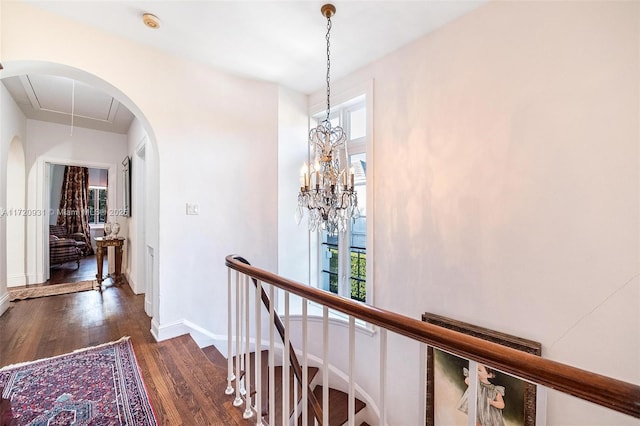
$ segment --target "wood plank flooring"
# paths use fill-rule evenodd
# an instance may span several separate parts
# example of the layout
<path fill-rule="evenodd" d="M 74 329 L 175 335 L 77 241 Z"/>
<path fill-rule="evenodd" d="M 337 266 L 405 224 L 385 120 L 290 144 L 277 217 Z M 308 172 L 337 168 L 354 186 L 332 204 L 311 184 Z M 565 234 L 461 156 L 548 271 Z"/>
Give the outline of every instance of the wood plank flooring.
<path fill-rule="evenodd" d="M 184 336 L 156 343 L 150 332 L 150 319 L 143 311 L 144 295 L 134 295 L 128 285 L 117 287 L 108 287 L 102 294 L 92 291 L 13 302 L 8 310 L 0 318 L 0 366 L 58 355 L 82 348 L 116 340 L 124 336 L 130 336 L 159 425 L 187 425 L 192 426 L 207 425 L 224 426 L 256 424 L 242 419 L 242 410 L 232 406 L 232 399 L 223 393 L 226 386 L 226 371 L 212 365 L 190 337 Z"/>
<path fill-rule="evenodd" d="M 97 263 L 95 255 L 80 258 L 80 267 L 77 266 L 76 262 L 69 262 L 62 264 L 52 266 L 50 270 L 50 279 L 46 281 L 46 285 L 53 284 L 83 281 L 88 280 L 92 280 L 96 278 L 97 270 Z M 104 256 L 103 271 L 108 271 L 107 260 L 107 256 Z"/>

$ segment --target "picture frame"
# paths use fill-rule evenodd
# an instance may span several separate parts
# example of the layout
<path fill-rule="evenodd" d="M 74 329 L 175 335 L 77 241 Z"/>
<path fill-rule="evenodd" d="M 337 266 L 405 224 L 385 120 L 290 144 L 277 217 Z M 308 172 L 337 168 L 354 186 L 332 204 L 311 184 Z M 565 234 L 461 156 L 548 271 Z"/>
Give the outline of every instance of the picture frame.
<path fill-rule="evenodd" d="M 457 424 L 467 424 L 467 416 L 461 407 L 467 385 L 464 381 L 464 368 L 468 368 L 468 360 L 453 355 L 428 346 L 426 357 L 426 426 L 439 426 Z M 536 426 L 536 385 L 496 370 L 490 381 L 493 385 L 504 387 L 504 407 L 501 411 L 505 426 Z M 422 321 L 515 349 L 541 357 L 541 344 L 537 342 L 427 312 L 422 315 Z"/>
<path fill-rule="evenodd" d="M 122 170 L 122 192 L 123 196 L 122 201 L 122 212 L 125 217 L 131 217 L 131 158 L 127 155 L 122 162 L 123 169 Z"/>

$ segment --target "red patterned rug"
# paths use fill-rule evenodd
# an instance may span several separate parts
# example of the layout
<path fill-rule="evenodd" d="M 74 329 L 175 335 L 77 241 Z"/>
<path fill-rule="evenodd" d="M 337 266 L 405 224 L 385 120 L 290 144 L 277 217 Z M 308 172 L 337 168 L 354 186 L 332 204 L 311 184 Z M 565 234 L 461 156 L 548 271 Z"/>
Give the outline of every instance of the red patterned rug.
<path fill-rule="evenodd" d="M 47 425 L 117 425 L 144 426 L 157 424 L 139 369 L 129 337 L 125 337 L 117 341 L 51 358 L 0 368 L 0 389 L 4 388 L 2 397 L 10 400 L 13 424 L 34 426 Z"/>

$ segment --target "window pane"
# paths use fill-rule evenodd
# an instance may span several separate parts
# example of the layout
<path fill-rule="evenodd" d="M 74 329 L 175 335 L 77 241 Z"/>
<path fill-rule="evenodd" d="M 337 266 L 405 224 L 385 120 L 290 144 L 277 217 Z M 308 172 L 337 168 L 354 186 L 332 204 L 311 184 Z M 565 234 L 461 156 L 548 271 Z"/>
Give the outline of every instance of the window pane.
<path fill-rule="evenodd" d="M 361 217 L 356 220 L 352 223 L 351 241 L 350 245 L 352 248 L 356 248 L 364 250 L 366 247 L 366 217 Z"/>
<path fill-rule="evenodd" d="M 351 287 L 351 298 L 357 300 L 366 301 L 366 217 L 361 217 L 352 223 L 352 228 L 350 246 L 350 265 Z"/>
<path fill-rule="evenodd" d="M 337 294 L 338 292 L 338 267 L 339 263 L 338 252 L 338 236 L 331 236 L 325 231 L 323 230 L 321 251 L 322 263 L 322 288 Z"/>
<path fill-rule="evenodd" d="M 95 213 L 96 207 L 95 209 L 96 190 L 91 188 L 90 189 L 88 195 L 89 218 L 89 223 L 95 223 Z"/>
<path fill-rule="evenodd" d="M 312 128 L 316 127 L 326 120 L 326 111 L 313 116 L 311 122 L 311 126 Z M 332 127 L 341 126 L 340 116 L 339 111 L 333 111 L 329 119 Z"/>
<path fill-rule="evenodd" d="M 358 153 L 350 156 L 350 162 L 351 166 L 354 170 L 355 177 L 354 182 L 357 195 L 357 201 L 359 210 L 361 216 L 366 216 L 366 153 Z"/>
<path fill-rule="evenodd" d="M 365 302 L 366 300 L 366 250 L 363 250 L 352 247 L 350 251 L 351 273 L 351 298 L 357 300 Z"/>
<path fill-rule="evenodd" d="M 366 136 L 366 107 L 361 108 L 350 112 L 350 139 L 357 139 Z"/>
<path fill-rule="evenodd" d="M 350 240 L 350 259 L 351 293 L 351 298 L 360 301 L 366 301 L 366 153 L 358 153 L 350 156 L 350 161 L 355 173 L 355 188 L 357 195 L 360 217 L 352 222 Z"/>
<path fill-rule="evenodd" d="M 102 189 L 98 190 L 99 195 L 98 206 L 99 212 L 98 219 L 98 223 L 104 223 L 106 222 L 107 212 L 107 190 L 105 189 Z"/>

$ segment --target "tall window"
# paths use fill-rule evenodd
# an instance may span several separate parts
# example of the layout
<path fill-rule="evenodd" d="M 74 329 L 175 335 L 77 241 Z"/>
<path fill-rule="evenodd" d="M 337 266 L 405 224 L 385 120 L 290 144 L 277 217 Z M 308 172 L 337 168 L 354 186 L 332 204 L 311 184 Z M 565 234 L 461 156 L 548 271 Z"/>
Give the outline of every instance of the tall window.
<path fill-rule="evenodd" d="M 354 183 L 357 194 L 360 217 L 350 223 L 346 232 L 335 236 L 330 236 L 326 231 L 322 231 L 318 242 L 319 272 L 319 287 L 331 292 L 360 301 L 366 301 L 366 261 L 367 257 L 366 248 L 366 193 L 367 177 L 366 140 L 367 136 L 366 107 L 364 95 L 333 108 L 330 119 L 333 126 L 341 125 L 347 136 L 347 150 L 349 158 L 349 167 L 354 169 L 355 175 Z M 312 117 L 315 126 L 326 117 L 326 111 Z"/>
<path fill-rule="evenodd" d="M 89 189 L 88 199 L 89 209 L 89 224 L 101 224 L 106 222 L 107 212 L 107 188 L 105 187 L 90 186 Z"/>

